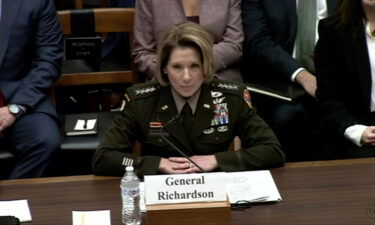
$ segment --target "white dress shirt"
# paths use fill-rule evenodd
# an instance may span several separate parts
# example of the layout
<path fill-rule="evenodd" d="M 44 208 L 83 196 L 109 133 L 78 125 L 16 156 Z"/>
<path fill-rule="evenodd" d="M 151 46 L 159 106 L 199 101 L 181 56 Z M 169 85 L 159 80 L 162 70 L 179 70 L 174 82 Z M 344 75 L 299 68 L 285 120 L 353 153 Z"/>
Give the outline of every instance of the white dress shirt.
<path fill-rule="evenodd" d="M 372 34 L 374 27 L 372 30 L 369 23 L 367 23 L 365 28 L 367 45 L 369 56 L 371 72 L 372 83 L 371 94 L 371 101 L 370 108 L 371 112 L 375 112 L 375 38 Z M 358 124 L 351 126 L 346 129 L 344 134 L 346 138 L 347 138 L 354 143 L 359 146 L 362 146 L 361 139 L 364 130 L 369 126 Z"/>
<path fill-rule="evenodd" d="M 328 16 L 328 13 L 327 4 L 326 0 L 316 0 L 317 4 L 317 15 L 316 22 L 315 43 L 318 41 L 319 37 L 317 28 L 320 20 Z M 305 70 L 307 70 L 304 68 L 298 68 L 292 75 L 291 80 L 294 82 L 297 75 L 300 71 Z M 296 43 L 295 43 L 293 52 L 293 56 L 295 59 L 296 53 L 295 51 L 296 47 Z M 296 0 L 296 5 L 298 9 L 298 0 Z"/>

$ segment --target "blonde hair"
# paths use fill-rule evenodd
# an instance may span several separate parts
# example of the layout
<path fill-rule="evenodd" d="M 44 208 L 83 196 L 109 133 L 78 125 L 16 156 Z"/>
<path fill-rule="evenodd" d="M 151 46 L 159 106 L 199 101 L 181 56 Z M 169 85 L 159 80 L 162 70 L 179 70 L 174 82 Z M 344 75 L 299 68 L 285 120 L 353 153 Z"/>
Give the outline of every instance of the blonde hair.
<path fill-rule="evenodd" d="M 204 77 L 204 82 L 208 82 L 212 80 L 214 73 L 213 46 L 213 40 L 211 35 L 202 27 L 198 24 L 191 22 L 183 22 L 173 26 L 165 32 L 159 43 L 157 51 L 156 66 L 156 77 L 161 85 L 165 86 L 169 85 L 169 80 L 167 75 L 164 71 L 169 61 L 170 56 L 173 50 L 178 47 L 190 47 L 197 50 L 199 52 L 203 67 Z"/>

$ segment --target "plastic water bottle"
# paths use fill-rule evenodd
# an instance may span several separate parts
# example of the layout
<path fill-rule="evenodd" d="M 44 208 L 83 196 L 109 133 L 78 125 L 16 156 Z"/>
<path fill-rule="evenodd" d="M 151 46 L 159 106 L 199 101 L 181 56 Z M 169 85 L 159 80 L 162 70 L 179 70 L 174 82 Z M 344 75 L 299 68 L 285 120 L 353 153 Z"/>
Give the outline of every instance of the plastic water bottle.
<path fill-rule="evenodd" d="M 140 200 L 140 184 L 139 179 L 135 172 L 133 167 L 126 167 L 126 172 L 122 178 L 120 188 L 121 186 L 122 204 L 122 220 L 123 224 L 128 225 L 139 225 L 141 221 Z"/>

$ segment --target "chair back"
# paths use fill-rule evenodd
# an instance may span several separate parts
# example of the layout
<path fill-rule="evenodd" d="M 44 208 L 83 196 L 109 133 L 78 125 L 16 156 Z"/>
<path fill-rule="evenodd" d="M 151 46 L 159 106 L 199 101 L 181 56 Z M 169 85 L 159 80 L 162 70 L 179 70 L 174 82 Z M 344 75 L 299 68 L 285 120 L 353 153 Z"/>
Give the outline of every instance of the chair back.
<path fill-rule="evenodd" d="M 135 66 L 133 62 L 131 52 L 133 36 L 134 12 L 134 8 L 97 8 L 95 9 L 82 9 L 62 10 L 58 12 L 60 19 L 64 35 L 70 35 L 77 36 L 81 34 L 88 33 L 94 34 L 97 33 L 124 32 L 129 33 L 129 51 L 123 54 L 128 54 L 125 58 L 127 57 L 131 59 L 129 70 L 121 70 L 117 69 L 113 71 L 108 69 L 96 71 L 72 72 L 70 68 L 68 73 L 63 73 L 60 79 L 56 82 L 55 86 L 70 86 L 89 85 L 108 84 L 131 83 L 138 83 L 140 80 Z"/>

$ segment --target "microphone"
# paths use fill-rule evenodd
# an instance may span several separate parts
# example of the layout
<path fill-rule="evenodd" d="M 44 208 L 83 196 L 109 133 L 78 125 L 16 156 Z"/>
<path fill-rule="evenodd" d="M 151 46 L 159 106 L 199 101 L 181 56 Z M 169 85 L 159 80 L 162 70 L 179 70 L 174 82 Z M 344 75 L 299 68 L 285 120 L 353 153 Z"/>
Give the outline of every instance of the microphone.
<path fill-rule="evenodd" d="M 173 116 L 165 125 L 164 127 L 163 125 L 159 131 L 159 134 L 162 139 L 166 142 L 175 150 L 185 158 L 189 160 L 189 162 L 193 164 L 195 166 L 200 170 L 200 172 L 204 173 L 207 172 L 203 169 L 195 162 L 191 159 L 181 150 L 165 137 L 162 133 L 163 128 L 172 123 L 176 121 L 179 117 L 178 113 L 177 115 Z"/>

